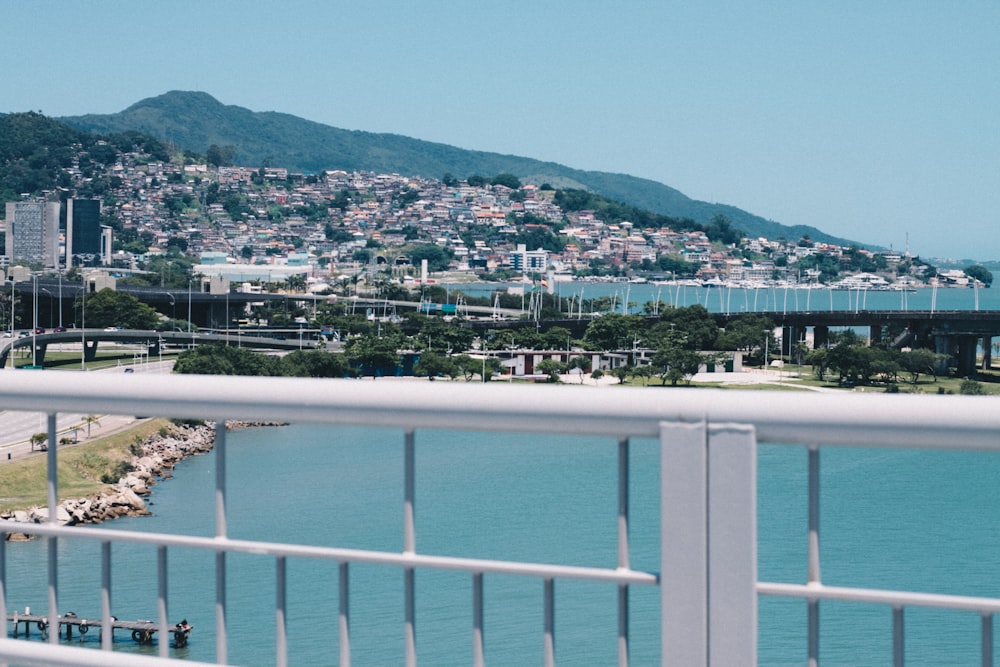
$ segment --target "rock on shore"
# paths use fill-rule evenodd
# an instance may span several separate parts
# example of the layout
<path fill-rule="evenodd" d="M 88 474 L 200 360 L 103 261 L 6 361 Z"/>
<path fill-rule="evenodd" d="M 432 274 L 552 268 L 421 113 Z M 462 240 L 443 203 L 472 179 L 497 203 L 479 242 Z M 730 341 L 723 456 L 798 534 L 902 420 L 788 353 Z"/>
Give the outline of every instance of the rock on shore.
<path fill-rule="evenodd" d="M 160 479 L 169 478 L 175 465 L 184 458 L 211 450 L 214 444 L 215 430 L 213 425 L 173 425 L 156 434 L 139 444 L 139 453 L 131 459 L 133 469 L 111 486 L 108 491 L 88 497 L 64 500 L 57 508 L 57 522 L 62 525 L 97 523 L 123 516 L 141 516 L 150 514 L 143 497 L 150 495 L 150 488 Z M 25 523 L 43 523 L 49 520 L 48 507 L 36 507 L 26 511 L 21 510 L 0 514 L 0 520 Z M 23 534 L 7 533 L 9 540 L 28 539 Z"/>

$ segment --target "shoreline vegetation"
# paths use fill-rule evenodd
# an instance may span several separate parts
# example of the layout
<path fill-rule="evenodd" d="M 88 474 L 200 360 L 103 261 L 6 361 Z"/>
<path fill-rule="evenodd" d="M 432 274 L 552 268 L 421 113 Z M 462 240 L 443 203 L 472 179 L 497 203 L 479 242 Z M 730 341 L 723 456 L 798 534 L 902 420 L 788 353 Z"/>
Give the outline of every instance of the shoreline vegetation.
<path fill-rule="evenodd" d="M 151 514 L 145 500 L 159 481 L 171 478 L 174 467 L 185 458 L 206 453 L 214 447 L 215 424 L 200 422 L 179 422 L 156 417 L 123 432 L 89 443 L 69 448 L 59 456 L 59 479 L 60 497 L 56 520 L 61 526 L 99 523 L 125 516 L 146 516 Z M 19 523 L 41 523 L 49 521 L 49 510 L 45 503 L 46 457 L 40 456 L 23 459 L 3 467 L 0 474 L 7 497 L 0 498 L 0 521 Z M 26 541 L 31 537 L 11 530 L 5 534 L 8 541 Z M 275 424 L 227 423 L 228 429 Z"/>

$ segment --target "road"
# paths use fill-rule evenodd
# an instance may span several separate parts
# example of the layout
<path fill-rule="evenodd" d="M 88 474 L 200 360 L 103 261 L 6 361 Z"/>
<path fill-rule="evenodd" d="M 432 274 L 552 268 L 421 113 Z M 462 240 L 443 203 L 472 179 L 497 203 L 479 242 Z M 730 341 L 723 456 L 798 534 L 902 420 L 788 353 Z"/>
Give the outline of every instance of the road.
<path fill-rule="evenodd" d="M 40 453 L 36 447 L 33 452 L 30 440 L 33 434 L 47 432 L 46 414 L 38 412 L 0 411 L 0 462 L 17 459 Z M 81 443 L 109 435 L 129 427 L 136 422 L 136 417 L 128 415 L 94 415 L 98 420 L 89 425 L 89 436 L 84 414 L 60 413 L 57 417 L 57 438 L 67 437 L 77 440 Z M 168 373 L 172 371 L 173 360 L 154 362 L 110 368 L 86 372 L 115 373 L 123 373 L 130 368 L 130 372 L 151 373 Z M 38 372 L 40 371 L 5 370 L 2 372 Z"/>

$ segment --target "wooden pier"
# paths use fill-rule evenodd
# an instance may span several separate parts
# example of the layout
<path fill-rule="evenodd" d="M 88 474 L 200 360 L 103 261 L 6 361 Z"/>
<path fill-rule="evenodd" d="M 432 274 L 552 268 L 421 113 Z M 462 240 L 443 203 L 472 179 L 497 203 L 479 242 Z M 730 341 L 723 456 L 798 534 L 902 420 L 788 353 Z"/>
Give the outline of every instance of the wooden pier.
<path fill-rule="evenodd" d="M 57 631 L 68 640 L 73 639 L 74 632 L 78 634 L 81 641 L 88 632 L 95 629 L 100 633 L 103 628 L 102 619 L 80 617 L 69 611 L 67 614 L 57 617 Z M 160 629 L 159 624 L 149 620 L 125 621 L 112 617 L 110 627 L 113 642 L 115 630 L 131 631 L 131 640 L 141 644 L 152 644 L 155 635 Z M 47 616 L 35 614 L 14 612 L 7 614 L 7 621 L 13 623 L 13 638 L 19 638 L 22 626 L 24 638 L 30 638 L 33 629 L 39 631 L 43 639 L 48 637 L 50 624 Z M 171 627 L 174 648 L 182 648 L 187 645 L 190 632 L 193 628 L 185 619 Z"/>

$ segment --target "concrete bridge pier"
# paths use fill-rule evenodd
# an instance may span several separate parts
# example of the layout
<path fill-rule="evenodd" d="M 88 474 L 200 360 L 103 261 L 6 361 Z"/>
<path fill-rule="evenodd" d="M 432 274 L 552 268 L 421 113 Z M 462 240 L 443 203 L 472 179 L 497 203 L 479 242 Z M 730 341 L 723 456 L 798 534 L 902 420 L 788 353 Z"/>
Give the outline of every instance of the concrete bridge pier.
<path fill-rule="evenodd" d="M 34 363 L 39 366 L 42 366 L 44 363 L 45 354 L 47 349 L 47 343 L 41 342 L 36 342 L 34 345 Z"/>
<path fill-rule="evenodd" d="M 880 346 L 883 341 L 883 326 L 879 324 L 877 325 L 871 325 L 869 334 L 870 346 L 875 347 Z"/>
<path fill-rule="evenodd" d="M 984 370 L 990 370 L 992 367 L 992 352 L 991 348 L 992 344 L 990 335 L 984 335 L 982 339 L 983 355 L 982 364 L 981 368 Z"/>
<path fill-rule="evenodd" d="M 936 367 L 935 372 L 940 375 L 947 374 L 949 364 L 948 357 L 957 357 L 957 345 L 954 337 L 943 335 L 934 335 L 934 350 L 936 354 L 943 355 L 936 363 Z"/>
<path fill-rule="evenodd" d="M 827 346 L 829 338 L 829 326 L 816 325 L 813 329 L 813 349 L 820 349 Z"/>
<path fill-rule="evenodd" d="M 98 344 L 98 340 L 88 340 L 84 342 L 84 348 L 83 352 L 84 360 L 88 362 L 93 361 L 96 359 Z"/>
<path fill-rule="evenodd" d="M 979 341 L 979 337 L 974 335 L 963 335 L 957 337 L 957 367 L 956 371 L 959 377 L 975 377 L 977 371 L 976 354 Z"/>

